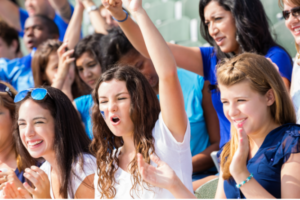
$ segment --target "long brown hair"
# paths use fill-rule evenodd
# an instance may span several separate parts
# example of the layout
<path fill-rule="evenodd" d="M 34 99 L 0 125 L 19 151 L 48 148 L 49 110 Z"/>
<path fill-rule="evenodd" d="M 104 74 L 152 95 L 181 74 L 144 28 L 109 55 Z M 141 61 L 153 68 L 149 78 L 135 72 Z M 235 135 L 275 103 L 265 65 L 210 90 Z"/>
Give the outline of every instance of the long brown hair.
<path fill-rule="evenodd" d="M 32 70 L 34 81 L 35 88 L 36 87 L 47 86 L 51 86 L 51 85 L 48 80 L 45 80 L 45 72 L 49 61 L 49 57 L 52 53 L 56 53 L 59 47 L 61 46 L 62 42 L 59 41 L 54 39 L 49 39 L 39 46 L 35 53 L 34 54 L 32 61 Z M 74 99 L 83 95 L 90 94 L 91 90 L 78 76 L 76 72 L 75 74 L 75 79 L 71 87 L 72 93 Z"/>
<path fill-rule="evenodd" d="M 296 117 L 293 105 L 288 92 L 280 75 L 274 66 L 263 56 L 251 53 L 244 53 L 234 58 L 225 60 L 225 61 L 217 66 L 217 76 L 218 84 L 229 86 L 239 83 L 243 81 L 248 81 L 251 89 L 264 96 L 271 88 L 274 91 L 275 101 L 270 107 L 270 113 L 275 123 L 277 124 L 296 123 Z M 221 156 L 221 164 L 223 171 L 223 178 L 226 180 L 232 176 L 229 171 L 229 167 L 238 145 L 237 129 L 231 124 L 231 139 L 224 147 Z"/>
<path fill-rule="evenodd" d="M 10 90 L 12 94 L 12 97 L 7 94 L 9 93 L 6 93 L 0 92 L 0 105 L 1 105 L 8 109 L 10 113 L 11 120 L 12 120 L 14 124 L 15 120 L 15 117 L 14 119 L 16 108 L 13 97 L 17 94 L 17 91 L 9 84 L 5 82 L 1 81 L 0 82 L 0 83 L 6 85 Z M 18 152 L 17 151 L 16 147 L 15 140 L 13 140 L 14 144 L 13 143 L 13 147 L 15 151 L 17 161 L 17 165 L 18 169 L 20 172 L 24 170 L 24 169 L 22 166 L 21 158 Z M 13 138 L 13 133 L 11 133 L 12 135 Z"/>
<path fill-rule="evenodd" d="M 99 111 L 98 89 L 102 83 L 114 79 L 125 82 L 126 86 L 131 98 L 131 103 L 130 116 L 134 126 L 134 145 L 137 153 L 141 153 L 145 159 L 147 163 L 150 163 L 150 153 L 155 153 L 154 144 L 154 139 L 152 135 L 152 131 L 160 113 L 160 107 L 159 102 L 153 90 L 147 80 L 139 71 L 132 67 L 128 66 L 117 66 L 103 73 L 96 86 L 93 92 L 93 96 L 94 102 L 92 118 L 93 120 L 93 130 L 94 138 L 91 147 L 92 151 L 95 152 L 97 160 L 97 172 L 99 176 L 98 184 L 101 189 L 101 198 L 114 198 L 117 192 L 113 185 L 116 183 L 115 174 L 118 168 L 119 160 L 116 153 L 115 154 L 111 153 L 116 149 L 123 145 L 123 141 L 121 137 L 115 137 L 107 125 Z M 130 194 L 133 198 L 133 192 L 137 190 L 137 186 L 142 184 L 141 176 L 138 171 L 137 160 L 136 154 L 134 158 L 129 165 L 133 185 L 130 191 Z"/>
<path fill-rule="evenodd" d="M 72 167 L 73 163 L 79 161 L 81 169 L 83 169 L 84 161 L 83 154 L 90 154 L 89 146 L 90 144 L 90 140 L 84 130 L 76 110 L 69 99 L 61 90 L 50 87 L 43 87 L 47 90 L 48 96 L 43 100 L 35 102 L 49 111 L 54 119 L 55 123 L 54 141 L 53 148 L 61 175 L 60 180 L 60 187 L 59 192 L 64 198 L 68 198 L 68 192 L 72 194 L 71 198 L 74 198 L 76 191 L 73 191 L 72 186 L 73 179 L 71 175 L 76 176 Z M 38 164 L 38 159 L 32 158 L 25 146 L 23 145 L 19 130 L 18 123 L 15 122 L 15 128 L 14 135 L 17 149 L 21 156 L 22 162 L 25 168 Z M 16 103 L 16 114 L 15 116 L 16 122 L 19 117 L 19 110 L 22 103 L 31 98 L 30 91 L 22 101 Z"/>

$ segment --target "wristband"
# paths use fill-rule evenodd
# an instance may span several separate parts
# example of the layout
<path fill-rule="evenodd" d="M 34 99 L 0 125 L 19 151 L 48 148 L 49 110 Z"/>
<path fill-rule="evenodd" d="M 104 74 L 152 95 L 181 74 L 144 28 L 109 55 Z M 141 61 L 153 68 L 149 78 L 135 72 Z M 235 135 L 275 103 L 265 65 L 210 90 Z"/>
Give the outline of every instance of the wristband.
<path fill-rule="evenodd" d="M 121 20 L 118 20 L 113 17 L 114 20 L 118 22 L 123 22 L 127 20 L 128 19 L 128 15 L 129 15 L 127 11 L 126 10 L 122 10 L 126 13 L 126 15 L 125 19 Z"/>
<path fill-rule="evenodd" d="M 90 12 L 98 9 L 99 8 L 95 5 L 93 5 L 91 6 L 86 9 L 88 14 L 89 12 L 90 14 Z"/>
<path fill-rule="evenodd" d="M 240 184 L 236 184 L 236 188 L 238 188 L 238 189 L 245 184 L 250 181 L 253 176 L 252 172 L 249 177 L 244 181 L 243 180 Z"/>

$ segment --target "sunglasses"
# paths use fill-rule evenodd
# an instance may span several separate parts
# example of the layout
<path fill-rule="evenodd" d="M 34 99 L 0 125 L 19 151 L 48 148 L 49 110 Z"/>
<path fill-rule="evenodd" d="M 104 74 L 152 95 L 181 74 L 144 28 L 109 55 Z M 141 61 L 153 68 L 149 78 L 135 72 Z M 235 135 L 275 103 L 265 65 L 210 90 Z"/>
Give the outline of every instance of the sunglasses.
<path fill-rule="evenodd" d="M 300 15 L 300 6 L 296 7 L 295 7 L 290 10 L 291 11 L 287 10 L 282 11 L 283 18 L 286 20 L 288 20 L 290 15 L 290 13 L 295 17 L 299 17 Z"/>
<path fill-rule="evenodd" d="M 14 98 L 14 95 L 13 94 L 9 88 L 9 86 L 8 88 L 5 84 L 1 83 L 0 84 L 0 92 L 6 93 L 12 98 Z"/>
<path fill-rule="evenodd" d="M 46 96 L 48 93 L 46 89 L 44 88 L 36 88 L 34 89 L 24 90 L 20 92 L 15 96 L 14 101 L 16 103 L 20 102 L 21 101 L 27 96 L 30 91 L 31 95 L 31 98 L 34 100 L 44 100 Z"/>

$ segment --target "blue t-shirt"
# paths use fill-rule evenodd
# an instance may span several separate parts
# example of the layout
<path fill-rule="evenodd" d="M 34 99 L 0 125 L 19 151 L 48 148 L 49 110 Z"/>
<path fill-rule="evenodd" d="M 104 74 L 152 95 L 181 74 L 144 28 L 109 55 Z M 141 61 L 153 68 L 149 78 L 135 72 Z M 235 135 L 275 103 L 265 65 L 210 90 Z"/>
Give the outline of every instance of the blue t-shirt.
<path fill-rule="evenodd" d="M 24 172 L 25 171 L 19 172 L 18 167 L 15 171 L 15 173 L 19 180 L 23 183 L 25 183 L 26 179 L 25 181 Z"/>
<path fill-rule="evenodd" d="M 31 68 L 31 62 L 34 51 L 32 53 L 28 55 L 21 58 L 17 58 L 12 60 L 9 60 L 4 58 L 0 58 L 0 80 L 10 83 L 18 92 L 22 91 L 26 89 L 33 88 L 34 86 L 34 81 Z"/>
<path fill-rule="evenodd" d="M 292 67 L 292 63 L 290 58 L 288 54 L 282 49 L 276 46 L 272 47 L 264 57 L 270 58 L 278 67 L 282 77 L 284 77 L 291 81 Z M 218 62 L 218 60 L 213 47 L 200 47 L 203 63 L 204 79 L 210 81 L 210 84 L 215 85 L 217 84 L 216 70 L 216 66 Z M 224 114 L 223 110 L 223 106 L 220 99 L 220 92 L 216 90 L 212 90 L 211 93 L 212 98 L 212 102 L 217 113 L 219 119 L 221 140 L 220 141 L 220 147 L 221 147 L 230 140 L 230 123 Z"/>
<path fill-rule="evenodd" d="M 182 69 L 178 69 L 177 72 L 180 84 L 182 89 L 186 113 L 189 120 L 191 130 L 191 134 L 190 145 L 192 156 L 194 156 L 200 153 L 206 149 L 210 144 L 209 140 L 209 136 L 207 130 L 203 113 L 202 104 L 202 97 L 203 99 L 202 91 L 204 84 L 204 79 L 203 77 L 189 71 Z M 158 96 L 159 99 L 159 95 Z"/>
<path fill-rule="evenodd" d="M 77 98 L 74 100 L 77 110 L 79 113 L 81 117 L 81 119 L 85 126 L 85 130 L 87 134 L 90 139 L 93 139 L 92 125 L 92 121 L 91 118 L 92 112 L 91 110 L 94 102 L 91 94 L 87 95 L 85 95 Z"/>
<path fill-rule="evenodd" d="M 62 17 L 56 14 L 53 20 L 58 27 L 59 31 L 59 40 L 62 41 L 63 41 L 66 30 L 68 26 L 68 23 L 65 22 L 62 18 Z M 29 15 L 27 11 L 21 8 L 19 8 L 20 19 L 21 27 L 22 30 L 19 32 L 19 36 L 22 37 L 23 37 L 24 33 L 25 22 Z M 71 12 L 73 15 L 74 8 L 70 3 Z"/>
<path fill-rule="evenodd" d="M 253 176 L 258 183 L 272 195 L 276 198 L 281 198 L 281 169 L 283 165 L 289 158 L 291 154 L 300 152 L 300 140 L 299 142 L 300 134 L 300 125 L 292 124 L 286 124 L 271 131 L 266 137 L 264 141 L 254 157 L 250 159 L 247 163 L 247 168 L 249 172 L 253 174 Z M 226 197 L 230 199 L 245 198 L 241 191 L 236 187 L 235 179 L 231 178 L 224 181 L 224 189 Z M 222 150 L 221 149 L 218 153 L 219 156 L 221 154 Z"/>

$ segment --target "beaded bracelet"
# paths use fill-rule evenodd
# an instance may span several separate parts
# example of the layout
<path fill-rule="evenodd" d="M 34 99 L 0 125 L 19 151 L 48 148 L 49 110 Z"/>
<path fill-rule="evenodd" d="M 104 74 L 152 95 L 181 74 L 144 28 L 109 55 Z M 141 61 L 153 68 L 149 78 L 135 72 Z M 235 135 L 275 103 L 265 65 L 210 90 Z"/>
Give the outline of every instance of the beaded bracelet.
<path fill-rule="evenodd" d="M 118 22 L 123 22 L 127 20 L 128 19 L 128 15 L 129 15 L 127 11 L 126 10 L 122 10 L 126 13 L 126 16 L 124 20 L 118 20 L 113 17 L 114 20 Z"/>
<path fill-rule="evenodd" d="M 250 181 L 253 176 L 252 172 L 249 177 L 245 180 L 240 183 L 241 184 L 236 184 L 236 188 L 238 188 L 238 189 L 246 183 Z"/>

